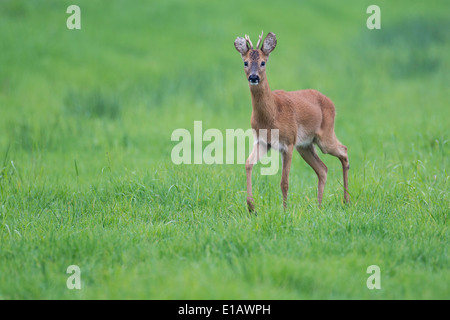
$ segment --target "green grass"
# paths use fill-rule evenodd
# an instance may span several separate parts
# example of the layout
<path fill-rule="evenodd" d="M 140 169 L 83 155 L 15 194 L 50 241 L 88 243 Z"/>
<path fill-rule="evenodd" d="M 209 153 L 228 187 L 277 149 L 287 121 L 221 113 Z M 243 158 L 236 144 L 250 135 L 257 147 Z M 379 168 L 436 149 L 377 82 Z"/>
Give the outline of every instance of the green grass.
<path fill-rule="evenodd" d="M 0 162 L 0 299 L 450 299 L 448 246 L 449 182 L 449 130 L 448 103 L 450 24 L 447 13 L 450 8 L 446 2 L 377 1 L 382 13 L 382 30 L 367 30 L 366 25 L 368 1 L 253 2 L 161 1 L 76 1 L 81 8 L 82 30 L 66 29 L 66 9 L 74 1 L 34 1 L 4 0 L 0 2 Z M 271 89 L 315 88 L 330 97 L 337 106 L 336 134 L 349 149 L 351 206 L 344 206 L 340 163 L 335 157 L 320 155 L 330 170 L 322 209 L 317 208 L 315 174 L 296 154 L 293 160 L 287 211 L 283 210 L 279 185 L 280 175 L 260 176 L 258 164 L 252 178 L 258 216 L 251 216 L 246 212 L 245 174 L 244 165 L 173 165 L 170 159 L 172 130 L 184 127 L 193 133 L 193 121 L 203 120 L 203 129 L 250 128 L 251 103 L 240 57 L 232 45 L 235 38 L 247 33 L 254 39 L 262 30 L 276 32 L 279 43 L 266 66 Z M 66 268 L 77 264 L 81 270 L 82 290 L 68 290 Z M 368 290 L 366 267 L 377 264 L 381 270 L 381 290 Z"/>

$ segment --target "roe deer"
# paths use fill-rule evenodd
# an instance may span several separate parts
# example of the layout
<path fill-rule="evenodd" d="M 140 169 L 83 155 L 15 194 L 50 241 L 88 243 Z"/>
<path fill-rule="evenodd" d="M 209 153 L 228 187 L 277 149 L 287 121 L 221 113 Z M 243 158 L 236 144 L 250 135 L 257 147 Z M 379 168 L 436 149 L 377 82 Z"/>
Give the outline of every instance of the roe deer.
<path fill-rule="evenodd" d="M 311 89 L 287 92 L 282 90 L 271 91 L 266 75 L 265 68 L 270 53 L 275 49 L 277 42 L 275 34 L 270 32 L 259 47 L 263 36 L 262 32 L 255 49 L 248 36 L 236 38 L 234 45 L 244 61 L 244 69 L 249 83 L 252 105 L 251 126 L 255 134 L 255 143 L 252 151 L 246 162 L 247 186 L 247 205 L 250 212 L 254 211 L 254 201 L 252 193 L 252 182 L 251 178 L 253 165 L 272 148 L 278 150 L 282 156 L 282 166 L 281 189 L 283 197 L 283 205 L 286 209 L 288 186 L 288 179 L 294 146 L 302 157 L 314 170 L 318 177 L 318 202 L 321 207 L 323 193 L 327 177 L 327 167 L 320 159 L 315 151 L 314 144 L 318 145 L 323 153 L 330 154 L 339 158 L 343 168 L 344 192 L 344 201 L 349 202 L 348 179 L 349 162 L 347 152 L 347 147 L 340 143 L 334 132 L 335 106 L 329 98 L 317 91 Z M 271 141 L 271 132 L 274 128 L 278 130 L 278 141 Z M 258 133 L 262 129 L 267 130 L 267 137 L 263 137 Z"/>

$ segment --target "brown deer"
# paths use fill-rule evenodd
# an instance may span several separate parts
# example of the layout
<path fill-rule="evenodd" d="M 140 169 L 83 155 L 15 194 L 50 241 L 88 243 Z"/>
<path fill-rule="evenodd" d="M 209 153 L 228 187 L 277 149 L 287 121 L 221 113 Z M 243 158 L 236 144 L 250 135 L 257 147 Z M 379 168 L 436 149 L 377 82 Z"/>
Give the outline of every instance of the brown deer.
<path fill-rule="evenodd" d="M 252 105 L 251 125 L 255 135 L 255 143 L 252 151 L 246 162 L 247 186 L 247 204 L 250 212 L 254 211 L 254 201 L 252 193 L 252 168 L 271 148 L 279 151 L 282 156 L 282 166 L 281 189 L 283 197 L 283 205 L 286 209 L 288 189 L 288 179 L 294 147 L 306 162 L 313 168 L 318 177 L 318 202 L 320 208 L 322 201 L 323 193 L 327 177 L 327 167 L 320 159 L 315 151 L 314 144 L 318 146 L 324 154 L 330 154 L 339 158 L 343 168 L 344 192 L 344 201 L 349 202 L 348 179 L 349 162 L 347 152 L 347 147 L 340 143 L 334 132 L 335 106 L 329 98 L 317 91 L 311 89 L 287 92 L 282 90 L 271 90 L 266 76 L 266 64 L 270 54 L 276 48 L 277 40 L 275 34 L 270 32 L 260 46 L 263 35 L 262 32 L 255 49 L 247 34 L 245 38 L 239 37 L 234 42 L 235 47 L 240 54 L 244 62 L 244 70 L 249 83 Z M 260 134 L 260 129 L 266 129 L 266 137 Z M 271 130 L 278 130 L 278 142 L 275 133 Z"/>

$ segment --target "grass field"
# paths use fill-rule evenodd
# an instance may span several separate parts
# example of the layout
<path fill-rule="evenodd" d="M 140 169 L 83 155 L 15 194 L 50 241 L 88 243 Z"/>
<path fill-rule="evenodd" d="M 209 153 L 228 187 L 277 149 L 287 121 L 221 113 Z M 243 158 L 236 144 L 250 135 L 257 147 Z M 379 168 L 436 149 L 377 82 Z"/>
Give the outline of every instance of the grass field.
<path fill-rule="evenodd" d="M 44 1 L 0 0 L 0 271 L 0 299 L 449 299 L 449 162 L 450 4 L 445 1 L 257 1 Z M 279 181 L 281 174 L 261 176 L 256 165 L 253 176 L 257 218 L 246 211 L 245 172 L 244 165 L 173 165 L 171 133 L 179 127 L 193 131 L 193 122 L 201 119 L 204 129 L 250 128 L 251 100 L 241 60 L 233 45 L 234 39 L 247 33 L 255 40 L 261 31 L 277 33 L 278 44 L 266 67 L 271 89 L 292 90 L 314 88 L 329 96 L 337 107 L 336 134 L 349 149 L 351 205 L 344 206 L 340 162 L 334 157 L 319 154 L 330 170 L 322 208 L 317 208 L 316 191 L 317 179 L 312 169 L 296 154 L 293 159 L 287 211 L 283 210 Z M 67 7 L 73 3 L 81 7 L 81 30 L 66 29 Z M 373 3 L 381 7 L 381 30 L 368 30 L 366 8 Z M 66 285 L 69 265 L 80 266 L 82 290 L 69 290 Z M 380 266 L 381 289 L 369 290 L 366 285 L 369 265 Z"/>

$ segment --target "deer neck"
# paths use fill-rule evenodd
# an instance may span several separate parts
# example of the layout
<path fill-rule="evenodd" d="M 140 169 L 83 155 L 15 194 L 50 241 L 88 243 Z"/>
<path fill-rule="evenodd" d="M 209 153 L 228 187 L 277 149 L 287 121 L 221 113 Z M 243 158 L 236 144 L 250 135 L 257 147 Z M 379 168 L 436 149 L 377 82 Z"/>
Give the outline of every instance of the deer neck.
<path fill-rule="evenodd" d="M 275 115 L 275 105 L 271 89 L 270 88 L 266 77 L 256 86 L 250 85 L 251 97 L 252 101 L 253 115 L 254 119 L 262 123 L 266 124 L 270 124 L 274 121 Z"/>

